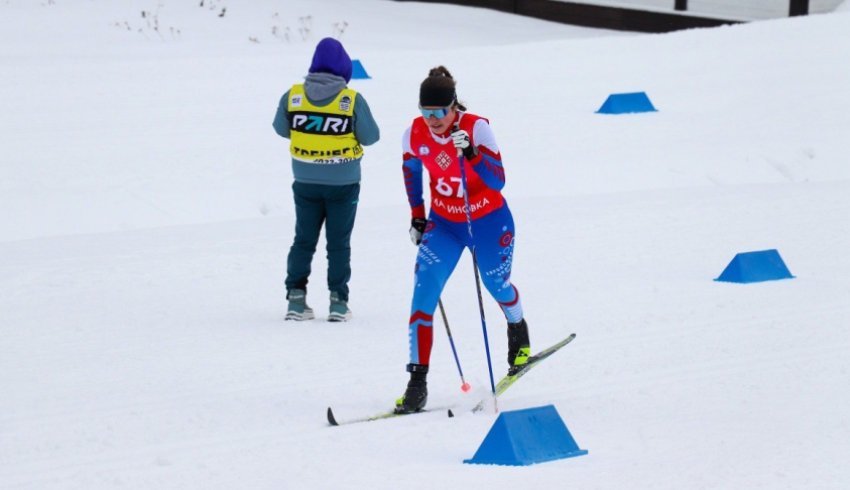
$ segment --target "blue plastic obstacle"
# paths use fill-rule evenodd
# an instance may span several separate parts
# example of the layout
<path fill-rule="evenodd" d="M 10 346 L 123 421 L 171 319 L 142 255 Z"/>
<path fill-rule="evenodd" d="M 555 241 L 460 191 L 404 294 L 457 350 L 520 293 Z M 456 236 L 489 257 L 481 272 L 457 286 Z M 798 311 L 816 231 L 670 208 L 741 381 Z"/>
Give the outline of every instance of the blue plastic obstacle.
<path fill-rule="evenodd" d="M 653 112 L 657 111 L 644 91 L 634 93 L 629 93 L 611 94 L 597 112 L 603 114 L 617 114 L 630 113 Z"/>
<path fill-rule="evenodd" d="M 489 464 L 519 466 L 584 455 L 589 451 L 580 449 L 553 405 L 526 409 L 502 412 L 497 419 L 472 459 L 463 460 L 468 464 Z"/>
<path fill-rule="evenodd" d="M 359 59 L 352 59 L 352 79 L 369 79 L 371 78 L 366 71 Z"/>
<path fill-rule="evenodd" d="M 776 249 L 739 253 L 735 256 L 722 273 L 715 281 L 739 283 L 750 283 L 774 280 L 794 278 Z"/>

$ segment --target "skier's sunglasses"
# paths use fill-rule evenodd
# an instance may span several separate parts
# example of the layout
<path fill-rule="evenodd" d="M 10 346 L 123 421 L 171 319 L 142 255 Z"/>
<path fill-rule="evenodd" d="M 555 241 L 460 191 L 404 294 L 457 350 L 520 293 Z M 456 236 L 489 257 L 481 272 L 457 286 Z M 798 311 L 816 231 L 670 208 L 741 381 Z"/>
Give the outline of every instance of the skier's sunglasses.
<path fill-rule="evenodd" d="M 451 110 L 451 106 L 441 108 L 433 109 L 426 109 L 420 106 L 420 111 L 424 119 L 429 119 L 430 117 L 434 117 L 440 119 L 446 116 Z"/>

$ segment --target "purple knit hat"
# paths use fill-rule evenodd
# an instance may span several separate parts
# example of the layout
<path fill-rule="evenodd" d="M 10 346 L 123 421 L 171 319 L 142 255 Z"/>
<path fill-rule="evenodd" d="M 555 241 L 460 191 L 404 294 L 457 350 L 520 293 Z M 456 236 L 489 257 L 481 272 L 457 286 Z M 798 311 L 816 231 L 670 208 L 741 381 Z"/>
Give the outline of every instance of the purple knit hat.
<path fill-rule="evenodd" d="M 331 38 L 325 38 L 320 41 L 316 47 L 310 68 L 309 73 L 323 72 L 333 74 L 341 77 L 345 79 L 346 83 L 350 81 L 352 74 L 352 61 L 342 45 L 338 40 Z"/>

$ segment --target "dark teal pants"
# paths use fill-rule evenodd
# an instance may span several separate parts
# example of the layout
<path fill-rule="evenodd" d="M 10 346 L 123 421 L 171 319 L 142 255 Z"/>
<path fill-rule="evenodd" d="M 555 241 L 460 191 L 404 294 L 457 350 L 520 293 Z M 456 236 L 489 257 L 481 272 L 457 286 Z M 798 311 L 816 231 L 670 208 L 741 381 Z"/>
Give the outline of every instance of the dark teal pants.
<path fill-rule="evenodd" d="M 360 183 L 340 186 L 302 183 L 295 181 L 292 186 L 296 213 L 295 237 L 288 256 L 286 284 L 287 291 L 294 289 L 306 289 L 311 269 L 311 263 L 316 250 L 321 230 L 324 224 L 327 244 L 328 271 L 327 276 L 328 288 L 330 292 L 336 292 L 342 300 L 348 301 L 349 292 L 348 283 L 351 276 L 350 259 L 351 255 L 350 240 L 354 224 L 360 189 Z"/>

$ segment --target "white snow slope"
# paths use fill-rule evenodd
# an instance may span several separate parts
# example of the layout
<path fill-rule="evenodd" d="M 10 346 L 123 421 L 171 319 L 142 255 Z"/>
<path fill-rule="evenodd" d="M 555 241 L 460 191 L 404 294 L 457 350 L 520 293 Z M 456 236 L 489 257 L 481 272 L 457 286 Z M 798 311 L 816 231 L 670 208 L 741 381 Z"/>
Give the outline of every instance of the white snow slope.
<path fill-rule="evenodd" d="M 161 0 L 2 0 L 0 6 L 0 467 L 0 489 L 202 488 L 503 489 L 526 488 L 850 488 L 850 360 L 850 294 L 850 167 L 848 163 L 850 14 L 846 12 L 660 35 L 643 35 L 574 28 L 480 9 L 378 0 L 212 2 Z M 469 109 L 490 118 L 505 160 L 508 198 L 518 226 L 513 279 L 522 293 L 533 346 L 542 347 L 574 331 L 578 339 L 507 392 L 498 405 L 502 411 L 554 404 L 587 456 L 521 467 L 467 465 L 497 415 L 438 412 L 330 429 L 324 411 L 332 404 L 342 419 L 388 409 L 406 383 L 407 327 L 415 250 L 407 239 L 409 216 L 400 167 L 400 136 L 416 113 L 418 83 L 438 63 L 451 68 Z M 338 35 L 374 78 L 351 82 L 368 100 L 382 129 L 382 141 L 368 149 L 353 247 L 352 322 L 284 322 L 283 277 L 294 226 L 288 146 L 270 127 L 280 95 L 305 74 L 317 40 Z M 466 255 L 442 295 L 465 373 L 476 389 L 464 396 L 442 325 L 436 324 L 429 405 L 473 404 L 490 389 L 470 258 Z M 777 248 L 796 279 L 745 285 L 714 282 L 736 252 Z M 646 91 L 659 112 L 607 117 L 594 113 L 610 93 Z M 492 299 L 484 302 L 495 372 L 505 370 L 505 323 Z M 327 308 L 323 251 L 314 260 L 309 300 L 321 315 Z"/>

